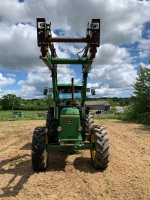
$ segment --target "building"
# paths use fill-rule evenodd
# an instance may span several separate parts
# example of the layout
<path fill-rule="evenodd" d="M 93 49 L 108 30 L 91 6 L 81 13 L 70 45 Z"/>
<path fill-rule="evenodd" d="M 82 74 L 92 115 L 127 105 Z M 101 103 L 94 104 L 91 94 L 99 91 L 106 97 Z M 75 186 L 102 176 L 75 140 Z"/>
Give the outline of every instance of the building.
<path fill-rule="evenodd" d="M 120 106 L 116 106 L 116 111 L 112 114 L 116 115 L 120 115 L 120 114 L 124 113 L 124 108 Z"/>
<path fill-rule="evenodd" d="M 108 101 L 86 101 L 85 104 L 88 108 L 89 106 L 91 110 L 100 111 L 104 112 L 105 111 L 110 110 L 110 105 Z"/>

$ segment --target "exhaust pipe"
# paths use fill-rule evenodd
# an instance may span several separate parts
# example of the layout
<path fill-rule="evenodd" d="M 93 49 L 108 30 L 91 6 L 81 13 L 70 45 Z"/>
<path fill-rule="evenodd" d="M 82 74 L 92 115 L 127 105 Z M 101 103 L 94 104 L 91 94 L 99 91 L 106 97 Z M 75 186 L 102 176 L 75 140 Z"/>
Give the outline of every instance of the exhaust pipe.
<path fill-rule="evenodd" d="M 72 105 L 74 102 L 74 78 L 71 79 L 72 91 Z"/>

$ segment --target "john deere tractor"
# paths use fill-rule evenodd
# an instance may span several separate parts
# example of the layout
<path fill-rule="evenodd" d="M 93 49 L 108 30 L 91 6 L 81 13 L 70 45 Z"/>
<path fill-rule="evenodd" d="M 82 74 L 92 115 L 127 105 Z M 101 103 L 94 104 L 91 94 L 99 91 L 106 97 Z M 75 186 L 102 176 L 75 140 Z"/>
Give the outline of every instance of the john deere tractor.
<path fill-rule="evenodd" d="M 87 80 L 88 74 L 96 54 L 98 48 L 100 44 L 100 19 L 92 19 L 91 24 L 87 24 L 86 38 L 78 38 L 52 37 L 51 28 L 51 23 L 47 24 L 45 18 L 37 18 L 37 39 L 38 47 L 40 47 L 41 53 L 40 57 L 48 67 L 51 72 L 52 80 L 52 89 L 45 88 L 44 91 L 45 96 L 51 90 L 53 96 L 54 106 L 48 109 L 46 121 L 46 126 L 36 127 L 33 134 L 32 143 L 32 166 L 34 171 L 43 171 L 46 169 L 48 161 L 48 153 L 51 151 L 90 150 L 91 158 L 91 162 L 94 168 L 103 170 L 107 168 L 109 160 L 109 144 L 106 129 L 99 125 L 95 125 L 90 109 L 85 103 L 86 99 L 86 92 L 90 91 L 94 96 L 95 92 L 95 88 L 87 88 Z M 82 85 L 74 84 L 74 79 L 72 78 L 69 84 L 57 84 L 57 64 L 74 64 L 81 65 L 83 74 Z M 85 43 L 86 45 L 82 52 L 83 52 L 82 57 L 72 58 L 58 58 L 54 45 L 54 42 L 61 43 Z"/>

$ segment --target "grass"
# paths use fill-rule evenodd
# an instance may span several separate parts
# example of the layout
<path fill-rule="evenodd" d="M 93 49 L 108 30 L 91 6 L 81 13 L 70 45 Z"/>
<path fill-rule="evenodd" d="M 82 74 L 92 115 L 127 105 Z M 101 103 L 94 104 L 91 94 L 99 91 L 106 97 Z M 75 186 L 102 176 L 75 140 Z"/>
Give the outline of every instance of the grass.
<path fill-rule="evenodd" d="M 12 111 L 8 110 L 10 111 L 6 111 L 0 110 L 0 121 L 16 120 L 43 120 L 41 119 L 45 120 L 45 117 L 38 117 L 37 113 L 45 113 L 47 112 L 46 110 L 40 111 L 42 110 L 38 111 L 40 110 L 28 111 L 23 111 L 23 113 L 24 117 L 13 118 L 12 115 Z"/>
<path fill-rule="evenodd" d="M 16 120 L 45 120 L 45 117 L 41 117 L 37 116 L 37 113 L 46 113 L 47 111 L 45 110 L 41 111 L 37 110 L 31 111 L 28 110 L 27 112 L 27 110 L 23 111 L 23 113 L 24 117 L 12 118 L 12 111 L 8 110 L 10 111 L 6 111 L 0 110 L 0 121 Z M 93 118 L 99 120 L 112 119 L 117 119 L 122 120 L 122 115 L 116 116 L 118 115 L 108 114 L 101 114 L 97 115 L 92 115 L 95 117 Z"/>
<path fill-rule="evenodd" d="M 16 118 L 12 118 L 12 111 L 6 111 L 0 110 L 0 121 L 17 120 L 44 120 L 47 118 L 45 117 L 41 117 L 37 116 L 37 113 L 45 113 L 48 111 L 46 110 L 39 110 L 41 111 L 37 110 L 31 111 L 27 110 L 23 111 L 24 117 L 20 118 L 21 117 Z M 124 121 L 132 123 L 134 122 L 135 123 L 144 124 L 144 123 L 131 120 L 127 119 L 124 114 L 116 115 L 110 114 L 111 113 L 107 114 L 95 114 L 93 115 L 94 119 L 99 120 L 108 120 L 115 119 Z M 150 125 L 150 122 L 146 122 L 148 123 L 145 123 L 145 125 Z"/>

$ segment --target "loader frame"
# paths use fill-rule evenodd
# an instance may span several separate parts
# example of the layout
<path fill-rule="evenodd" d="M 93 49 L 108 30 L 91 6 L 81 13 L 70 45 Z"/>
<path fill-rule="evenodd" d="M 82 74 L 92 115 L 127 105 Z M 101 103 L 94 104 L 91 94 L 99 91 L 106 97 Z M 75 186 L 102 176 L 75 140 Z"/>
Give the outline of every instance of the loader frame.
<path fill-rule="evenodd" d="M 66 38 L 52 37 L 51 24 L 47 24 L 45 18 L 37 18 L 37 44 L 41 51 L 41 55 L 40 57 L 47 66 L 51 72 L 52 80 L 52 90 L 54 103 L 54 107 L 50 107 L 48 110 L 46 120 L 46 126 L 39 126 L 34 129 L 32 140 L 32 166 L 34 171 L 43 171 L 46 169 L 48 161 L 48 151 L 61 151 L 90 150 L 91 158 L 91 162 L 94 168 L 103 170 L 107 168 L 109 160 L 109 140 L 107 136 L 107 132 L 105 128 L 99 125 L 95 125 L 92 114 L 89 109 L 85 104 L 86 98 L 86 93 L 89 88 L 87 88 L 87 79 L 89 71 L 96 55 L 97 49 L 100 45 L 100 19 L 92 19 L 91 24 L 88 23 L 85 38 Z M 71 79 L 71 84 L 57 84 L 57 64 L 73 64 L 82 65 L 82 85 L 74 84 L 74 78 Z M 54 45 L 55 42 L 59 43 L 63 42 L 74 43 L 85 43 L 86 45 L 82 51 L 77 53 L 78 57 L 76 58 L 58 58 Z M 95 95 L 95 89 L 91 87 L 91 94 Z M 44 93 L 45 95 L 49 89 L 44 89 Z M 79 57 L 78 53 L 82 53 L 82 56 Z"/>
<path fill-rule="evenodd" d="M 82 83 L 81 114 L 81 118 L 83 129 L 82 133 L 82 137 L 85 138 L 85 134 L 86 112 L 85 106 L 87 86 L 87 79 L 89 71 L 96 55 L 97 49 L 100 45 L 100 19 L 92 19 L 91 24 L 87 23 L 86 37 L 82 38 L 78 38 L 52 37 L 51 27 L 51 23 L 47 24 L 45 18 L 37 18 L 37 43 L 38 47 L 40 47 L 41 54 L 40 59 L 44 60 L 43 61 L 48 67 L 51 72 L 52 80 L 53 95 L 54 105 L 54 130 L 55 134 L 57 131 L 58 121 L 60 116 L 59 115 L 59 101 L 57 87 L 58 83 L 57 82 L 57 65 L 60 64 L 73 64 L 82 65 L 82 71 L 83 75 L 82 79 Z M 85 43 L 86 45 L 84 49 L 83 48 L 83 53 L 81 57 L 73 58 L 58 58 L 54 45 L 54 43 Z M 92 149 L 94 148 L 93 144 L 89 144 L 81 143 L 83 144 L 73 145 L 63 146 L 54 144 L 52 145 L 47 143 L 47 148 L 46 146 L 47 151 L 52 151 L 50 150 L 58 151 L 66 149 L 78 150 L 85 149 Z"/>

